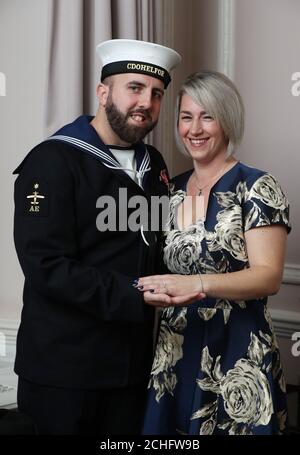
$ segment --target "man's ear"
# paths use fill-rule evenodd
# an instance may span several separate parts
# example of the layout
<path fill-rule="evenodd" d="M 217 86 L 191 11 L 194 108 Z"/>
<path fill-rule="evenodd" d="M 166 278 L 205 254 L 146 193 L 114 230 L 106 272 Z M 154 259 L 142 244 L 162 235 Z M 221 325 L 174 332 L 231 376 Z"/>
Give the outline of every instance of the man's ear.
<path fill-rule="evenodd" d="M 109 94 L 110 86 L 103 83 L 99 83 L 96 91 L 99 102 L 101 106 L 105 107 L 107 102 L 108 96 Z"/>

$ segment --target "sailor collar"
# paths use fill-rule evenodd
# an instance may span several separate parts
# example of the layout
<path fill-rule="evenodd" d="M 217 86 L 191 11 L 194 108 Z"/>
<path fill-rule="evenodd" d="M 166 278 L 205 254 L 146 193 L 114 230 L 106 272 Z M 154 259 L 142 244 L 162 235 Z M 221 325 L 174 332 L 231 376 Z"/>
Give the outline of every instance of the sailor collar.
<path fill-rule="evenodd" d="M 120 170 L 125 173 L 127 169 L 122 166 L 109 149 L 109 145 L 104 144 L 93 127 L 89 124 L 94 117 L 84 115 L 79 117 L 73 122 L 65 126 L 59 130 L 52 136 L 45 140 L 50 141 L 55 140 L 70 144 L 85 153 L 101 161 L 103 165 L 113 170 Z M 146 146 L 143 142 L 139 142 L 132 147 L 135 151 L 136 167 L 136 171 L 135 171 L 139 186 L 144 189 L 147 173 L 151 170 L 150 161 L 150 156 Z"/>

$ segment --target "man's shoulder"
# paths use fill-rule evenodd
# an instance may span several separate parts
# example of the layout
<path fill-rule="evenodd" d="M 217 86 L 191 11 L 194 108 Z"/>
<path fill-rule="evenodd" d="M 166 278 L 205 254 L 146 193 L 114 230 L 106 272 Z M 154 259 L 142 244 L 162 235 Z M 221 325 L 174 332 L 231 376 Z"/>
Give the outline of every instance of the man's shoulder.
<path fill-rule="evenodd" d="M 66 160 L 65 156 L 67 151 L 70 147 L 69 145 L 58 141 L 45 140 L 35 146 L 30 150 L 17 167 L 13 172 L 13 174 L 19 174 L 25 167 L 32 166 L 44 166 L 62 165 Z"/>
<path fill-rule="evenodd" d="M 148 152 L 149 152 L 150 155 L 155 155 L 162 156 L 162 155 L 158 150 L 157 148 L 152 145 L 148 144 L 145 144 Z"/>
<path fill-rule="evenodd" d="M 156 164 L 160 167 L 165 167 L 166 169 L 166 164 L 164 159 L 162 155 L 154 146 L 147 144 L 146 143 L 147 150 L 150 156 L 150 159 L 152 164 Z"/>

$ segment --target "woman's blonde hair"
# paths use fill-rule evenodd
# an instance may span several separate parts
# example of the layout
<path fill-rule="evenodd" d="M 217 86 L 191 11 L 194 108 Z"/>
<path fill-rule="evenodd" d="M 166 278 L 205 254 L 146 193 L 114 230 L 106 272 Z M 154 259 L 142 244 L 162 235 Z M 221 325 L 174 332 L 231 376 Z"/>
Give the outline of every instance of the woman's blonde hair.
<path fill-rule="evenodd" d="M 190 156 L 179 135 L 178 131 L 179 115 L 182 98 L 184 94 L 190 96 L 194 102 L 202 106 L 204 110 L 216 120 L 220 125 L 228 142 L 228 147 L 227 149 L 228 155 L 232 155 L 236 146 L 241 142 L 244 131 L 244 106 L 241 96 L 233 83 L 228 77 L 221 73 L 214 71 L 206 71 L 197 72 L 187 77 L 182 84 L 177 97 L 175 111 L 175 137 L 178 148 L 185 156 Z"/>

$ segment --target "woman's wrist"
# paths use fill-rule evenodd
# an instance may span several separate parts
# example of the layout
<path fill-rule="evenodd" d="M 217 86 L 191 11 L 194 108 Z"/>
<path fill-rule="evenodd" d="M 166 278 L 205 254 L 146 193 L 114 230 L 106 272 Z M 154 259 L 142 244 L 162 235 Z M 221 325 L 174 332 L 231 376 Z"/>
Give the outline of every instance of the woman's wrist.
<path fill-rule="evenodd" d="M 196 279 L 197 279 L 198 287 L 200 291 L 201 292 L 207 295 L 209 292 L 209 287 L 207 277 L 207 275 L 203 274 L 197 274 Z"/>
<path fill-rule="evenodd" d="M 200 286 L 199 292 L 204 293 L 204 286 L 202 276 L 200 273 L 198 275 L 197 273 L 198 283 Z"/>

